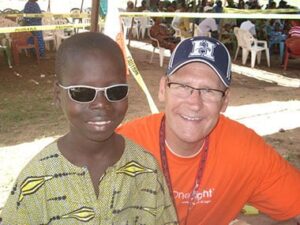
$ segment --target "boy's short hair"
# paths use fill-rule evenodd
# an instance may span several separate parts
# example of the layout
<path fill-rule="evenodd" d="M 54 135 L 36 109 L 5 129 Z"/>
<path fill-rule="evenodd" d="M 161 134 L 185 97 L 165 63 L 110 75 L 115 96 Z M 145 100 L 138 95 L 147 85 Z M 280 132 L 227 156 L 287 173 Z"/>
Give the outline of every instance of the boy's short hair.
<path fill-rule="evenodd" d="M 121 66 L 124 70 L 124 77 L 126 73 L 126 65 L 124 59 L 123 53 L 121 49 L 117 43 L 109 37 L 101 33 L 91 32 L 85 32 L 83 33 L 76 34 L 65 40 L 60 46 L 56 54 L 55 71 L 59 82 L 63 81 L 62 80 L 62 76 L 74 62 L 76 58 L 83 60 L 87 54 L 92 54 L 98 56 L 103 56 L 108 57 L 117 65 Z"/>

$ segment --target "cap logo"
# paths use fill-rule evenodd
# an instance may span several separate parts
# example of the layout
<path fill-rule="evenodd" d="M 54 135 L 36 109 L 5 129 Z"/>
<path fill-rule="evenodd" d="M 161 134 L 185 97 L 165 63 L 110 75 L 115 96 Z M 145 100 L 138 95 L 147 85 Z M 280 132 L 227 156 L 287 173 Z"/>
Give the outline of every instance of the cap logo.
<path fill-rule="evenodd" d="M 189 57 L 201 57 L 206 58 L 210 60 L 215 61 L 214 54 L 214 49 L 216 46 L 217 45 L 209 41 L 205 40 L 194 40 L 193 42 L 192 40 L 193 47 L 192 51 L 189 55 Z"/>

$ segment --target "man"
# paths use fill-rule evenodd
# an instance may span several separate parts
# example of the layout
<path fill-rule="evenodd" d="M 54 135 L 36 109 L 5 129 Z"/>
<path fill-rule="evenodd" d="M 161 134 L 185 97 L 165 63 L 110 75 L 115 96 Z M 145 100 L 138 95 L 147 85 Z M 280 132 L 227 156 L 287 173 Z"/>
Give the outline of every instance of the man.
<path fill-rule="evenodd" d="M 190 27 L 190 23 L 189 18 L 187 18 L 175 16 L 172 21 L 171 24 L 172 28 L 176 30 L 177 30 L 179 36 L 183 38 L 187 38 L 192 36 L 191 30 Z M 177 6 L 179 6 L 178 8 L 175 12 L 179 13 L 180 12 L 187 12 L 188 10 L 188 9 L 184 3 L 182 3 Z"/>
<path fill-rule="evenodd" d="M 153 18 L 154 22 L 154 24 L 150 29 L 150 35 L 152 39 L 152 45 L 156 47 L 159 43 L 159 46 L 170 50 L 171 54 L 175 48 L 180 41 L 180 37 L 175 37 L 174 35 L 175 31 L 170 27 L 163 23 L 161 23 L 161 18 L 159 17 L 155 17 L 157 18 Z M 157 42 L 158 40 L 158 44 Z"/>
<path fill-rule="evenodd" d="M 159 90 L 159 100 L 165 103 L 165 113 L 156 114 L 130 122 L 119 128 L 120 133 L 140 144 L 157 158 L 162 168 L 175 201 L 180 224 L 197 225 L 226 225 L 237 216 L 246 202 L 251 204 L 274 219 L 283 220 L 295 217 L 300 221 L 300 172 L 286 161 L 270 146 L 252 130 L 222 115 L 228 105 L 231 79 L 231 59 L 228 51 L 222 43 L 212 38 L 206 37 L 196 37 L 187 39 L 178 44 L 171 57 L 166 76 L 161 78 Z"/>
<path fill-rule="evenodd" d="M 28 0 L 24 7 L 24 13 L 31 14 L 40 14 L 41 12 L 41 10 L 37 2 L 39 0 Z M 39 53 L 42 58 L 47 59 L 47 57 L 45 57 L 45 43 L 43 37 L 43 32 L 41 31 L 34 31 L 32 32 L 34 36 L 37 36 L 39 49 Z M 38 26 L 42 25 L 42 21 L 41 17 L 33 18 L 26 18 L 25 16 L 25 22 L 27 26 Z M 33 44 L 33 38 L 29 40 L 30 45 L 31 44 Z"/>
<path fill-rule="evenodd" d="M 247 30 L 255 37 L 256 37 L 256 33 L 255 20 L 247 20 L 243 22 L 242 22 L 240 26 L 241 29 Z"/>
<path fill-rule="evenodd" d="M 210 17 L 206 18 L 199 23 L 197 31 L 197 36 L 209 36 L 209 32 L 211 36 L 217 39 L 218 37 L 218 26 L 215 19 L 213 18 L 208 18 Z M 205 6 L 204 8 L 204 12 L 210 13 L 213 12 L 213 8 L 209 6 Z"/>

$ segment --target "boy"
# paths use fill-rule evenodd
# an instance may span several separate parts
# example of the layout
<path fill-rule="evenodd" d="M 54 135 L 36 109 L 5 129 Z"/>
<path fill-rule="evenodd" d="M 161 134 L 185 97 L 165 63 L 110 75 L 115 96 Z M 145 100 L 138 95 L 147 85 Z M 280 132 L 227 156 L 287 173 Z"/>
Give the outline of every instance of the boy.
<path fill-rule="evenodd" d="M 14 186 L 2 213 L 3 224 L 94 224 L 177 224 L 176 214 L 165 181 L 157 163 L 151 155 L 132 142 L 115 133 L 115 128 L 120 124 L 124 117 L 128 107 L 126 75 L 125 63 L 121 50 L 115 42 L 103 34 L 87 32 L 75 35 L 63 42 L 56 56 L 56 72 L 58 80 L 55 92 L 56 102 L 62 109 L 69 123 L 69 132 L 43 150 L 23 169 Z"/>

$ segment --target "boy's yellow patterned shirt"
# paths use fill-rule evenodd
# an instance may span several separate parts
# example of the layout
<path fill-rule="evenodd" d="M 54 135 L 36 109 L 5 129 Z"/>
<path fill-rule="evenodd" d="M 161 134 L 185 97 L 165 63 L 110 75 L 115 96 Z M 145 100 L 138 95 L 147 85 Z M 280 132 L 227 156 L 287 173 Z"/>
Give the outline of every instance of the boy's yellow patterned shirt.
<path fill-rule="evenodd" d="M 104 225 L 141 224 L 150 225 L 177 224 L 176 213 L 169 195 L 169 192 L 162 174 L 154 157 L 132 142 L 126 139 L 126 147 L 121 158 L 113 167 L 109 167 L 99 182 L 99 195 L 97 199 L 90 176 L 86 168 L 78 167 L 70 163 L 59 151 L 56 142 L 49 145 L 30 161 L 20 174 L 13 188 L 1 215 L 3 225 L 26 224 L 30 225 L 49 224 L 53 225 L 80 224 L 95 225 L 99 224 Z"/>

